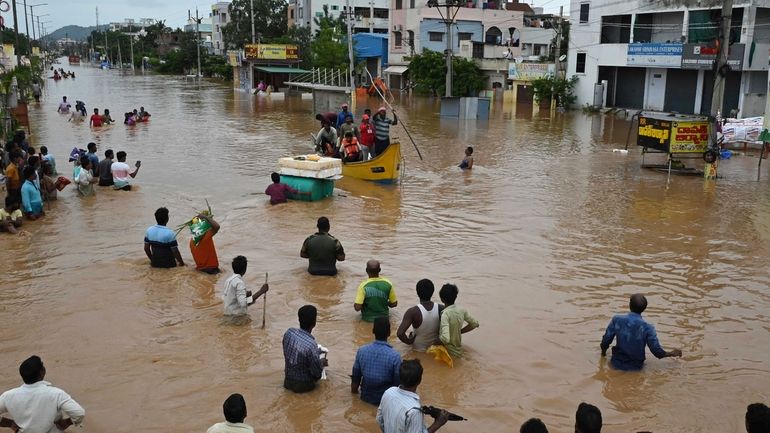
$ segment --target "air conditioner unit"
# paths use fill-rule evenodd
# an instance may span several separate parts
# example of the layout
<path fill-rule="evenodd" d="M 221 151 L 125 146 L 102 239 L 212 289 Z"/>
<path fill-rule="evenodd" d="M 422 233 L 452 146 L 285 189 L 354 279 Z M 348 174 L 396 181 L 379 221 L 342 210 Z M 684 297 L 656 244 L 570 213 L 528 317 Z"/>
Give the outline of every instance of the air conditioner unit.
<path fill-rule="evenodd" d="M 393 31 L 396 32 L 401 32 L 403 27 L 401 26 L 403 25 L 394 25 L 393 27 Z"/>

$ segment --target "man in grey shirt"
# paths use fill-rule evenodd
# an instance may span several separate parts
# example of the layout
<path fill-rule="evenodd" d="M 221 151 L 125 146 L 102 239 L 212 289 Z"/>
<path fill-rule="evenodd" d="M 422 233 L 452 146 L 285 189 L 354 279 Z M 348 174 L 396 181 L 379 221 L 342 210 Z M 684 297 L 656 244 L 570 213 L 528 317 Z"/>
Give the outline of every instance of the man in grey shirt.
<path fill-rule="evenodd" d="M 105 150 L 105 159 L 98 163 L 97 170 L 97 174 L 99 177 L 98 186 L 112 186 L 114 183 L 111 171 L 111 166 L 113 162 L 114 153 L 112 149 Z"/>

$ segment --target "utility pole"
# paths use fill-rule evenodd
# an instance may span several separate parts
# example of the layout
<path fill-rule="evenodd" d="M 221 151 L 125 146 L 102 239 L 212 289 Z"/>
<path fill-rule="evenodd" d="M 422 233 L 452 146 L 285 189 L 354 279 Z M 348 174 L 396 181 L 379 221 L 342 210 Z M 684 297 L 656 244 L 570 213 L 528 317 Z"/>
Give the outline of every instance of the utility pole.
<path fill-rule="evenodd" d="M 123 62 L 122 61 L 121 46 L 120 39 L 118 36 L 118 69 L 122 69 Z"/>
<path fill-rule="evenodd" d="M 453 53 L 452 48 L 452 20 L 449 19 L 451 12 L 449 3 L 446 6 L 446 11 L 447 17 L 445 20 L 447 32 L 447 41 L 446 64 L 446 70 L 447 68 L 445 87 L 446 87 L 445 94 L 446 97 L 451 97 L 452 95 L 453 78 L 452 61 L 452 57 Z"/>
<path fill-rule="evenodd" d="M 23 0 L 22 3 L 23 3 L 24 11 L 25 24 L 25 28 L 27 39 L 27 49 L 26 54 L 29 55 L 31 54 L 31 45 L 30 47 L 31 41 L 29 35 L 29 26 L 27 14 L 27 7 L 26 0 Z"/>
<path fill-rule="evenodd" d="M 369 23 L 369 32 L 373 34 L 374 22 L 374 1 L 370 0 L 369 5 L 370 3 Z"/>
<path fill-rule="evenodd" d="M 12 0 L 13 14 L 14 27 L 15 41 L 15 50 L 17 61 L 17 65 L 21 65 L 21 57 L 20 53 L 18 29 L 17 8 L 17 4 L 16 0 Z"/>
<path fill-rule="evenodd" d="M 196 6 L 196 23 L 197 45 L 197 72 L 198 78 L 202 77 L 201 65 L 200 48 L 201 45 L 199 25 L 201 21 L 199 16 L 198 10 Z M 252 30 L 253 28 L 253 7 L 252 9 Z"/>
<path fill-rule="evenodd" d="M 716 133 L 717 129 L 718 118 L 722 108 L 724 99 L 725 85 L 726 75 L 729 70 L 728 61 L 727 63 L 730 35 L 731 20 L 732 16 L 733 0 L 724 0 L 722 5 L 719 48 L 719 52 L 716 65 L 716 70 L 713 87 L 710 116 L 712 124 L 710 134 L 710 150 L 718 153 L 718 146 Z M 706 163 L 704 170 L 704 177 L 707 179 L 717 179 L 717 174 L 718 158 L 712 163 Z"/>
<path fill-rule="evenodd" d="M 561 63 L 560 58 L 561 54 L 560 51 L 562 39 L 563 6 L 560 6 L 560 11 L 558 19 L 559 21 L 557 32 L 557 38 L 555 50 L 555 70 L 554 79 L 557 80 L 561 78 Z M 557 102 L 557 98 L 554 94 L 556 89 L 552 87 L 551 104 L 551 112 L 555 111 Z"/>
<path fill-rule="evenodd" d="M 351 103 L 351 112 L 355 113 L 356 107 L 356 92 L 354 80 L 354 57 L 352 35 L 353 37 L 352 24 L 352 10 L 350 4 L 350 0 L 346 0 L 347 23 L 347 39 L 349 55 L 350 70 L 349 77 L 350 81 Z"/>
<path fill-rule="evenodd" d="M 251 26 L 252 40 L 252 44 L 256 44 L 256 37 L 255 24 L 254 9 L 253 0 L 250 0 L 250 10 Z M 197 15 L 197 10 L 196 12 L 196 17 Z"/>
<path fill-rule="evenodd" d="M 135 36 L 133 35 L 134 34 L 130 35 L 130 45 L 131 65 L 131 69 L 133 73 L 135 70 L 134 56 L 133 45 L 133 41 Z"/>

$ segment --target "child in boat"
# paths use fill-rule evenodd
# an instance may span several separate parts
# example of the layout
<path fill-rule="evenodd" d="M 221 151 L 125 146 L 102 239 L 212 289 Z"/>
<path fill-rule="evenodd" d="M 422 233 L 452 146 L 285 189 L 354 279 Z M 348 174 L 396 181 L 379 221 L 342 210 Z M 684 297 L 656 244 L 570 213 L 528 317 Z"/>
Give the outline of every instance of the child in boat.
<path fill-rule="evenodd" d="M 473 147 L 469 146 L 468 146 L 465 151 L 465 157 L 459 165 L 460 168 L 464 170 L 467 169 L 472 169 L 473 165 Z"/>

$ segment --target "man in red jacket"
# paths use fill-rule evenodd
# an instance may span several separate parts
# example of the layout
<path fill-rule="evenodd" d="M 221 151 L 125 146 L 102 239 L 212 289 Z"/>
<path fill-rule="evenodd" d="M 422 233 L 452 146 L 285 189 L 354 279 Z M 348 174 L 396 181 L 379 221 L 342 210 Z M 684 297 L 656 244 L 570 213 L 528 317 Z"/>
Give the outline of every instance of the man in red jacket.
<path fill-rule="evenodd" d="M 359 127 L 360 139 L 359 143 L 362 153 L 362 160 L 365 161 L 369 159 L 370 151 L 370 147 L 374 146 L 375 136 L 374 125 L 370 121 L 370 117 L 365 113 L 362 118 L 362 122 Z"/>

